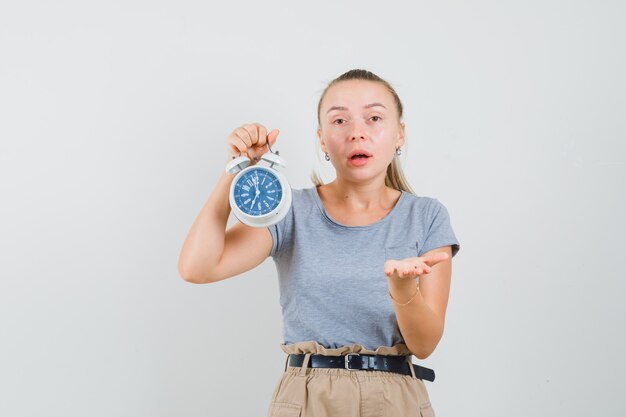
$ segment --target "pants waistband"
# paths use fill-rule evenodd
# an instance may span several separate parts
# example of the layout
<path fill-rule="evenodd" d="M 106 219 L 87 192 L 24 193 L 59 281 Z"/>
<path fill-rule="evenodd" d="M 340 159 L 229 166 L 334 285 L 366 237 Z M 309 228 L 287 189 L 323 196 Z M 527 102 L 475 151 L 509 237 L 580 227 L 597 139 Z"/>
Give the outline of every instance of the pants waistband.
<path fill-rule="evenodd" d="M 288 355 L 286 366 L 299 367 L 303 367 L 308 355 L 308 361 L 306 361 L 306 367 L 315 368 L 341 368 L 353 371 L 368 371 L 377 370 L 409 375 L 422 380 L 434 381 L 435 375 L 434 370 L 419 365 L 413 364 L 411 360 L 412 356 L 366 355 L 355 353 L 351 353 L 339 356 L 330 356 L 306 353 L 308 354 L 292 354 Z"/>

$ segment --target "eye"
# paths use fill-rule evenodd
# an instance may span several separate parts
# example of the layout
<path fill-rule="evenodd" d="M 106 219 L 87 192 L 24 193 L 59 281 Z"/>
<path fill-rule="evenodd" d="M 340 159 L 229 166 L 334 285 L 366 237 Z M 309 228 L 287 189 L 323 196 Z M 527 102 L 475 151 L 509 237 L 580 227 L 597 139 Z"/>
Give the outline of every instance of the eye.
<path fill-rule="evenodd" d="M 375 121 L 381 120 L 381 117 L 379 116 L 372 116 L 371 119 L 376 118 L 378 119 L 376 120 Z"/>
<path fill-rule="evenodd" d="M 337 120 L 333 121 L 333 124 L 344 124 L 342 123 L 335 123 L 339 121 L 344 121 L 344 119 L 335 119 Z"/>

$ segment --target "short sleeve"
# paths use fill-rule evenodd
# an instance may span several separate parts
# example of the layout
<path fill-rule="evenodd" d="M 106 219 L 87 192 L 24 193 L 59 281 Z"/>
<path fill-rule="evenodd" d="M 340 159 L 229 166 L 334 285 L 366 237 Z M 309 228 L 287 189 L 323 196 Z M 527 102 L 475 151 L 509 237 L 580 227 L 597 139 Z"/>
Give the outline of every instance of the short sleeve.
<path fill-rule="evenodd" d="M 278 257 L 284 241 L 285 241 L 290 233 L 293 222 L 293 206 L 296 199 L 292 199 L 292 204 L 284 218 L 274 225 L 268 226 L 268 230 L 269 230 L 272 237 L 272 247 L 270 252 L 270 256 L 274 258 Z M 292 191 L 292 197 L 294 194 L 292 189 Z"/>
<path fill-rule="evenodd" d="M 283 234 L 282 235 L 283 228 L 279 226 L 280 222 L 270 226 L 268 228 L 272 237 L 272 247 L 270 253 L 270 257 L 275 257 L 280 248 L 282 242 L 282 238 Z"/>
<path fill-rule="evenodd" d="M 419 256 L 435 248 L 451 245 L 452 257 L 456 255 L 460 249 L 460 244 L 456 237 L 451 225 L 450 218 L 448 211 L 444 205 L 436 199 L 433 199 L 433 206 L 432 213 L 424 242 L 417 256 Z"/>

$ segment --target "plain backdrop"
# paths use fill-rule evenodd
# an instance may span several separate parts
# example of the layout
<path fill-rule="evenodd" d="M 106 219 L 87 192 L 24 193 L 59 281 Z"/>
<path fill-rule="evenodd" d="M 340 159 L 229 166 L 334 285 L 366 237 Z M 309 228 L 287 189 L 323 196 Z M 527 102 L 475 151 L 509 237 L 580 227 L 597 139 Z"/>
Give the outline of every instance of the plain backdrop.
<path fill-rule="evenodd" d="M 448 208 L 461 248 L 455 260 L 444 336 L 432 356 L 415 362 L 436 370 L 436 382 L 426 382 L 437 416 L 625 416 L 623 389 L 626 383 L 624 281 L 621 261 L 625 247 L 626 123 L 626 6 L 620 1 L 394 1 L 238 2 L 110 1 L 2 2 L 0 12 L 0 416 L 144 416 L 148 417 L 264 416 L 285 361 L 276 269 L 271 258 L 247 273 L 210 285 L 189 284 L 178 275 L 177 261 L 185 236 L 224 168 L 227 134 L 243 123 L 256 122 L 281 130 L 276 147 L 289 165 L 284 171 L 293 188 L 310 187 L 309 174 L 316 169 L 327 182 L 333 179 L 334 169 L 324 160 L 315 135 L 317 102 L 328 81 L 355 67 L 371 70 L 394 85 L 404 103 L 407 143 L 401 158 L 408 180 L 418 194 L 437 198 Z"/>

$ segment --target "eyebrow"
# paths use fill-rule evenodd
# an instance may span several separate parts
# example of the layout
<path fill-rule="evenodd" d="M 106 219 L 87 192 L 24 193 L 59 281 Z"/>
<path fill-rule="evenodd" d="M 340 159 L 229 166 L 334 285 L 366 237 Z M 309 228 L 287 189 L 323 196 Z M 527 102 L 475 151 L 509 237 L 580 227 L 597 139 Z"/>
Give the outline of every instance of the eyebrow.
<path fill-rule="evenodd" d="M 380 106 L 386 109 L 386 108 L 383 104 L 379 103 L 375 102 L 377 103 L 372 103 L 368 104 L 363 107 L 364 109 L 369 108 L 376 106 Z M 327 112 L 327 114 L 332 111 L 335 110 L 349 110 L 345 107 L 341 106 L 332 106 Z"/>

